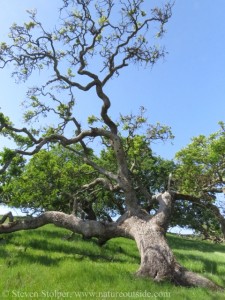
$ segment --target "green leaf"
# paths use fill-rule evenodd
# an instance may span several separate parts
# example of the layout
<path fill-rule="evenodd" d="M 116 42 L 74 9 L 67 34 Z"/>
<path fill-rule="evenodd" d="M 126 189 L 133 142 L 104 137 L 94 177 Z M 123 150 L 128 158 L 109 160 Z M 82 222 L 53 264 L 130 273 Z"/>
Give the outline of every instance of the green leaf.
<path fill-rule="evenodd" d="M 91 125 L 99 120 L 98 119 L 96 116 L 92 115 L 93 116 L 89 116 L 87 122 L 89 122 L 87 123 Z"/>
<path fill-rule="evenodd" d="M 24 23 L 25 28 L 29 31 L 30 30 L 36 26 L 37 24 L 36 23 L 31 21 L 32 22 L 26 23 Z"/>

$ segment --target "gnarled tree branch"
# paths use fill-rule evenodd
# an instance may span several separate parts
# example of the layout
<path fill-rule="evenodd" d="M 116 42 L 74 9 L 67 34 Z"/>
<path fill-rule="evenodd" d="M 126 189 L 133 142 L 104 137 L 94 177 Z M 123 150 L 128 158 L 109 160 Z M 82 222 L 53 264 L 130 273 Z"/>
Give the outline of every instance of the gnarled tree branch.
<path fill-rule="evenodd" d="M 87 238 L 92 237 L 110 239 L 114 237 L 130 237 L 129 232 L 128 234 L 122 226 L 115 222 L 105 223 L 97 221 L 89 220 L 91 221 L 85 220 L 85 221 L 73 215 L 68 215 L 64 213 L 55 211 L 49 211 L 51 212 L 46 212 L 39 216 L 33 218 L 21 220 L 17 220 L 13 222 L 6 224 L 0 224 L 0 234 L 4 233 L 8 233 L 22 230 L 26 230 L 35 229 L 43 226 L 49 224 L 53 224 L 59 227 L 65 228 L 74 232 L 82 235 Z"/>

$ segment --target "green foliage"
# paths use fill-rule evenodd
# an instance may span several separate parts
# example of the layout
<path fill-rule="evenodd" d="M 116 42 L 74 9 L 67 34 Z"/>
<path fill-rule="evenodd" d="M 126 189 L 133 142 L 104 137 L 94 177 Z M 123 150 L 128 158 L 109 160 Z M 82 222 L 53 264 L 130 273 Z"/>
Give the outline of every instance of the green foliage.
<path fill-rule="evenodd" d="M 178 167 L 176 171 L 176 178 L 178 182 L 178 186 L 180 191 L 186 193 L 190 193 L 197 196 L 206 196 L 206 194 L 212 192 L 214 188 L 221 188 L 225 183 L 225 167 L 225 133 L 222 127 L 218 132 L 212 134 L 208 137 L 201 135 L 199 137 L 193 138 L 191 143 L 185 148 L 180 151 L 176 154 L 176 158 L 178 162 Z"/>
<path fill-rule="evenodd" d="M 3 114 L 4 113 L 0 113 L 0 123 L 1 125 L 10 124 L 9 120 L 10 119 Z"/>
<path fill-rule="evenodd" d="M 100 26 L 103 26 L 108 20 L 109 19 L 105 16 L 103 15 L 99 18 L 98 22 Z"/>
<path fill-rule="evenodd" d="M 3 152 L 1 152 L 1 164 L 3 164 L 8 161 L 9 161 L 15 156 L 15 152 L 14 151 L 10 149 L 5 147 Z"/>
<path fill-rule="evenodd" d="M 108 191 L 103 185 L 97 185 L 89 189 L 82 187 L 93 181 L 98 177 L 103 177 L 97 171 L 83 163 L 82 158 L 84 154 L 81 146 L 77 145 L 67 149 L 60 147 L 50 147 L 48 151 L 43 150 L 33 156 L 21 170 L 20 176 L 4 183 L 2 198 L 7 200 L 10 205 L 27 209 L 38 210 L 58 210 L 71 213 L 72 209 L 72 205 L 75 198 L 87 208 L 92 209 L 98 219 L 107 219 L 124 213 L 124 194 L 120 191 Z M 151 193 L 160 192 L 166 189 L 168 178 L 168 174 L 174 169 L 174 163 L 155 156 L 152 152 L 150 143 L 156 136 L 164 141 L 165 131 L 158 124 L 154 129 L 154 135 L 148 136 L 138 133 L 145 130 L 148 132 L 150 127 L 144 114 L 146 110 L 142 107 L 139 114 L 133 115 L 121 116 L 118 126 L 121 127 L 124 137 L 121 136 L 123 146 L 128 167 L 131 171 L 132 180 L 134 185 L 137 190 L 139 202 L 145 207 L 148 206 L 148 201 L 141 191 L 143 185 Z M 99 156 L 94 155 L 92 150 L 86 148 L 85 155 L 96 164 L 103 168 L 116 174 L 118 171 L 118 163 L 110 140 L 106 137 L 102 138 L 103 148 Z M 60 102 L 57 107 L 58 114 L 65 116 L 70 110 L 74 104 L 71 100 L 68 105 Z M 57 128 L 49 127 L 45 129 L 45 136 L 54 136 L 57 132 Z M 27 138 L 19 135 L 14 137 L 21 146 L 28 144 Z M 40 107 L 40 103 L 38 97 L 32 92 L 30 98 L 34 106 Z M 93 115 L 88 118 L 89 125 L 97 122 L 102 123 L 102 120 Z M 39 134 L 35 130 L 32 134 Z"/>
<path fill-rule="evenodd" d="M 89 125 L 92 125 L 99 120 L 96 116 L 92 115 L 90 116 L 89 116 L 87 121 Z"/>
<path fill-rule="evenodd" d="M 61 148 L 60 149 L 56 147 L 49 151 L 43 150 L 34 156 L 32 158 L 27 165 L 23 166 L 22 173 L 20 176 L 11 179 L 3 188 L 3 199 L 10 199 L 10 205 L 13 206 L 36 210 L 57 210 L 70 213 L 72 205 L 72 196 L 78 190 L 80 186 L 84 184 L 90 180 L 90 176 L 84 176 L 90 172 L 90 167 L 84 164 L 81 164 L 79 157 L 72 155 Z"/>
<path fill-rule="evenodd" d="M 164 56 L 164 49 L 158 50 L 159 55 L 154 57 L 155 47 L 147 44 L 154 44 L 153 33 L 149 33 L 149 24 L 153 23 L 152 30 L 158 27 L 157 31 L 161 31 L 171 15 L 171 6 L 167 5 L 161 9 L 144 11 L 142 7 L 143 1 L 118 2 L 115 6 L 113 1 L 64 1 L 60 10 L 60 22 L 52 30 L 48 29 L 39 21 L 35 10 L 28 11 L 29 21 L 19 25 L 15 23 L 10 27 L 9 44 L 1 43 L 1 68 L 12 62 L 14 70 L 12 76 L 19 82 L 28 80 L 29 76 L 42 72 L 49 77 L 44 81 L 27 90 L 27 99 L 24 103 L 26 110 L 24 117 L 29 126 L 33 120 L 32 128 L 14 129 L 7 118 L 1 113 L 0 118 L 2 128 L 0 133 L 14 140 L 21 153 L 29 155 L 43 147 L 51 147 L 54 142 L 69 140 L 63 135 L 70 131 L 75 136 L 82 132 L 81 124 L 74 112 L 74 89 L 88 91 L 96 87 L 97 95 L 103 103 L 101 115 L 102 119 L 92 116 L 88 117 L 88 124 L 100 123 L 100 129 L 109 130 L 110 124 L 114 124 L 108 115 L 108 109 L 110 101 L 104 90 L 105 84 L 131 63 L 137 63 L 154 64 L 160 57 Z M 87 149 L 84 156 L 84 150 L 73 146 L 73 157 L 65 150 L 66 156 L 62 155 L 63 149 L 44 150 L 37 154 L 25 165 L 19 164 L 21 176 L 13 176 L 10 181 L 10 172 L 6 174 L 7 180 L 2 182 L 3 190 L 3 197 L 9 199 L 12 206 L 44 210 L 55 209 L 71 212 L 71 199 L 75 196 L 83 197 L 85 201 L 92 202 L 93 206 L 99 217 L 104 215 L 115 214 L 124 206 L 124 196 L 119 193 L 112 193 L 96 187 L 90 192 L 81 188 L 84 184 L 90 183 L 95 178 L 103 175 L 84 164 L 80 158 L 85 156 L 101 167 L 107 166 L 107 170 L 118 173 L 118 165 L 110 145 L 111 141 L 102 136 L 103 150 L 100 157 L 96 157 Z M 160 124 L 149 126 L 147 138 L 139 131 L 146 122 L 143 107 L 137 116 L 125 116 L 121 118 L 119 126 L 128 138 L 123 138 L 129 166 L 132 170 L 134 183 L 138 185 L 138 177 L 142 178 L 147 170 L 147 165 L 153 164 L 151 151 L 149 147 L 150 140 L 157 139 L 166 140 L 170 134 L 170 129 Z M 42 117 L 46 118 L 47 125 L 36 127 L 37 123 Z M 2 156 L 2 165 L 10 154 L 6 150 Z M 113 199 L 119 199 L 120 209 Z M 143 167 L 142 171 L 138 171 L 139 167 Z M 54 120 L 54 125 L 48 123 Z"/>
<path fill-rule="evenodd" d="M 7 50 L 8 48 L 7 44 L 5 42 L 1 42 L 0 45 L 0 49 L 3 50 Z"/>
<path fill-rule="evenodd" d="M 7 186 L 16 178 L 21 175 L 25 163 L 25 159 L 23 159 L 20 155 L 16 155 L 16 154 L 12 152 L 12 150 L 5 148 L 3 152 L 0 153 L 0 164 L 2 165 L 7 164 L 8 161 L 10 161 L 10 164 L 7 171 L 2 174 L 0 174 L 0 186 L 1 202 L 3 203 L 10 204 L 10 197 L 4 197 L 4 191 Z"/>
<path fill-rule="evenodd" d="M 33 156 L 29 162 L 25 165 L 18 164 L 18 177 L 12 175 L 12 170 L 8 174 L 3 187 L 2 200 L 13 206 L 27 209 L 38 210 L 57 210 L 71 213 L 73 204 L 74 197 L 78 198 L 80 202 L 86 205 L 91 205 L 98 219 L 103 219 L 123 213 L 124 201 L 123 193 L 117 192 L 111 192 L 101 186 L 97 186 L 90 190 L 83 189 L 82 186 L 89 183 L 95 179 L 98 174 L 89 166 L 83 163 L 79 153 L 81 150 L 80 146 L 76 146 L 74 153 L 61 147 L 54 147 L 48 150 L 43 150 Z M 152 193 L 165 190 L 169 173 L 174 169 L 173 163 L 154 156 L 144 136 L 137 136 L 131 138 L 123 139 L 124 148 L 127 154 L 128 167 L 132 169 L 132 175 L 135 186 L 139 186 L 141 182 Z M 117 172 L 117 164 L 113 150 L 109 148 L 102 151 L 99 157 L 89 154 L 93 161 L 102 167 L 115 173 Z M 141 204 L 145 206 L 147 201 L 140 192 L 138 197 Z"/>
<path fill-rule="evenodd" d="M 73 73 L 71 68 L 68 68 L 67 72 L 69 77 L 75 77 L 75 75 Z"/>
<path fill-rule="evenodd" d="M 28 112 L 27 110 L 25 114 L 24 112 L 24 121 L 27 122 L 31 121 L 36 115 L 37 114 L 33 111 L 29 110 Z"/>
<path fill-rule="evenodd" d="M 146 139 L 149 143 L 153 140 L 161 140 L 163 141 L 172 140 L 174 137 L 172 133 L 171 129 L 169 126 L 163 125 L 158 122 L 155 124 L 149 124 L 148 122 L 148 118 L 144 115 L 146 114 L 146 110 L 142 105 L 139 109 L 139 113 L 136 115 L 132 114 L 126 115 L 121 115 L 120 118 L 119 125 L 120 125 L 123 132 L 127 132 L 129 136 L 130 137 L 134 137 L 133 136 L 138 134 L 140 135 L 144 135 Z M 144 133 L 140 133 L 143 132 L 144 130 Z"/>
<path fill-rule="evenodd" d="M 203 135 L 193 138 L 191 143 L 177 153 L 176 157 L 178 164 L 174 173 L 175 185 L 175 189 L 182 193 L 195 196 L 201 199 L 201 203 L 181 202 L 177 202 L 175 206 L 175 212 L 173 216 L 172 224 L 176 224 L 178 219 L 180 225 L 189 227 L 203 234 L 206 238 L 212 236 L 220 236 L 221 234 L 220 225 L 218 219 L 208 206 L 207 208 L 207 203 L 215 204 L 217 193 L 222 193 L 225 183 L 225 132 L 223 127 L 223 123 L 220 123 L 220 130 L 217 132 L 212 134 L 207 137 Z"/>
<path fill-rule="evenodd" d="M 27 11 L 31 20 L 21 25 L 13 24 L 10 29 L 9 42 L 0 44 L 1 68 L 12 62 L 14 69 L 13 75 L 18 82 L 26 80 L 37 71 L 52 75 L 45 82 L 28 90 L 27 95 L 26 111 L 24 118 L 26 122 L 36 121 L 40 117 L 49 117 L 48 122 L 54 114 L 54 125 L 50 124 L 39 128 L 30 128 L 31 135 L 27 134 L 27 129 L 17 130 L 4 114 L 0 113 L 1 135 L 13 139 L 20 150 L 32 151 L 39 146 L 31 137 L 32 133 L 38 137 L 41 144 L 46 137 L 53 137 L 48 146 L 57 141 L 57 136 L 67 134 L 73 124 L 72 132 L 76 134 L 83 131 L 74 111 L 75 100 L 72 90 L 88 91 L 97 86 L 103 91 L 106 83 L 131 63 L 146 64 L 152 65 L 165 54 L 164 48 L 154 44 L 153 36 L 161 37 L 165 31 L 164 27 L 171 16 L 171 4 L 165 4 L 164 8 L 157 7 L 144 11 L 142 7 L 143 1 L 119 1 L 115 6 L 113 1 L 96 1 L 94 5 L 88 5 L 93 1 L 64 1 L 60 11 L 61 22 L 51 30 L 47 30 L 37 19 L 36 11 Z M 122 116 L 118 123 L 132 181 L 141 204 L 147 205 L 146 198 L 141 191 L 141 184 L 152 194 L 166 189 L 169 174 L 172 170 L 176 190 L 214 201 L 212 189 L 224 187 L 225 169 L 225 146 L 224 124 L 220 123 L 221 131 L 207 138 L 203 136 L 193 139 L 192 144 L 177 154 L 178 166 L 153 154 L 151 148 L 151 143 L 154 139 L 163 141 L 173 138 L 170 127 L 160 124 L 147 124 L 145 109 L 141 106 L 139 114 Z M 2 177 L 3 196 L 11 200 L 11 205 L 42 210 L 56 209 L 71 213 L 71 201 L 75 194 L 92 204 L 98 217 L 120 213 L 124 205 L 123 195 L 119 192 L 112 193 L 98 186 L 89 191 L 80 187 L 99 177 L 99 173 L 83 163 L 78 153 L 84 154 L 80 148 L 74 148 L 73 156 L 61 148 L 42 151 L 24 165 L 24 161 L 11 150 L 5 149 L 1 154 L 1 165 L 12 159 L 12 167 L 8 173 Z M 92 151 L 87 150 L 85 154 L 101 167 L 113 172 L 118 173 L 118 165 L 109 140 L 102 136 L 103 149 L 99 157 L 93 155 Z M 87 122 L 90 126 L 97 122 L 101 129 L 109 129 L 102 120 L 95 116 L 89 116 Z M 102 113 L 106 119 L 111 120 L 103 108 Z M 202 214 L 202 220 L 210 215 Z M 104 109 L 109 106 L 105 100 Z M 186 208 L 181 205 L 181 212 Z"/>
<path fill-rule="evenodd" d="M 201 234 L 204 239 L 210 239 L 223 238 L 221 231 L 220 224 L 218 219 L 215 215 L 214 212 L 207 208 L 206 205 L 199 205 L 195 203 L 191 203 L 190 201 L 176 201 L 174 208 L 174 212 L 171 219 L 170 226 L 172 227 L 178 225 L 183 228 L 188 228 L 193 230 L 196 234 Z"/>
<path fill-rule="evenodd" d="M 60 9 L 60 21 L 52 30 L 45 28 L 44 24 L 39 21 L 35 10 L 28 10 L 29 20 L 21 24 L 12 24 L 9 35 L 10 44 L 3 42 L 0 45 L 0 50 L 4 57 L 2 57 L 2 62 L 10 63 L 14 62 L 15 71 L 11 74 L 19 81 L 27 80 L 32 73 L 36 70 L 49 69 L 53 66 L 55 74 L 44 88 L 54 86 L 49 83 L 55 83 L 58 76 L 63 81 L 54 87 L 62 89 L 63 85 L 70 86 L 71 81 L 75 75 L 85 68 L 89 72 L 104 77 L 111 73 L 108 79 L 119 73 L 118 70 L 129 65 L 129 63 L 143 63 L 152 65 L 161 57 L 165 55 L 164 46 L 159 50 L 157 57 L 152 54 L 154 47 L 147 44 L 154 44 L 154 30 L 164 33 L 164 27 L 171 15 L 171 5 L 165 5 L 165 7 L 144 11 L 142 8 L 143 1 L 135 1 L 127 3 L 110 1 L 91 1 L 87 2 L 73 1 L 62 1 L 62 6 Z M 58 67 L 62 65 L 65 65 L 64 71 Z M 93 56 L 98 57 L 93 64 Z M 64 78 L 69 78 L 69 81 L 63 82 Z M 136 36 L 145 37 L 138 40 Z M 149 31 L 150 23 L 154 24 Z M 131 55 L 130 50 L 133 50 Z"/>
<path fill-rule="evenodd" d="M 30 30 L 34 28 L 37 24 L 34 22 L 30 21 L 29 23 L 24 23 L 25 28 L 29 31 Z"/>
<path fill-rule="evenodd" d="M 142 17 L 145 17 L 146 16 L 146 12 L 142 10 L 141 13 Z"/>

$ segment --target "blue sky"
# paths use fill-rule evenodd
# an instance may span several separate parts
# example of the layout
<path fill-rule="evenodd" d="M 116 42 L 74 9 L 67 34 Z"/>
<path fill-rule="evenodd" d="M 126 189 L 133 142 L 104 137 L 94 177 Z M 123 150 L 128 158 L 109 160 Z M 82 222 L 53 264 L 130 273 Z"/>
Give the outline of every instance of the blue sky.
<path fill-rule="evenodd" d="M 169 144 L 158 143 L 152 147 L 158 154 L 166 158 L 173 158 L 175 153 L 190 142 L 191 137 L 201 134 L 209 134 L 219 129 L 218 121 L 225 121 L 225 13 L 225 0 L 176 0 L 173 10 L 173 15 L 166 27 L 167 32 L 162 41 L 168 53 L 165 59 L 158 62 L 153 69 L 145 69 L 132 67 L 124 71 L 119 78 L 114 79 L 107 88 L 112 104 L 111 114 L 116 117 L 121 113 L 137 112 L 141 105 L 145 106 L 151 123 L 158 121 L 171 127 L 175 138 L 173 145 Z M 14 22 L 20 23 L 26 21 L 26 9 L 36 7 L 42 20 L 47 24 L 54 23 L 54 13 L 51 1 L 37 0 L 25 0 L 21 1 L 9 0 L 0 2 L 0 40 L 3 41 L 7 36 L 9 26 Z M 22 122 L 20 102 L 24 99 L 26 85 L 22 86 L 15 85 L 9 74 L 10 68 L 0 70 L 1 86 L 0 107 L 18 123 Z M 95 104 L 86 98 L 80 108 L 84 110 L 88 107 L 91 109 L 90 114 L 95 110 Z M 166 1 L 153 1 L 158 4 Z M 152 1 L 146 0 L 146 5 Z M 57 0 L 54 4 L 61 3 Z"/>
<path fill-rule="evenodd" d="M 120 77 L 110 82 L 107 88 L 112 101 L 112 115 L 117 117 L 119 112 L 123 113 L 136 112 L 141 105 L 146 107 L 150 122 L 154 123 L 158 121 L 172 127 L 175 138 L 173 145 L 161 143 L 153 146 L 156 152 L 167 158 L 172 158 L 176 152 L 190 142 L 191 137 L 201 134 L 208 134 L 218 129 L 217 121 L 224 120 L 225 102 L 225 12 L 225 1 L 221 0 L 177 0 L 173 9 L 173 15 L 166 27 L 167 31 L 163 41 L 168 53 L 165 59 L 158 62 L 153 69 L 145 69 L 133 67 L 123 71 Z M 27 20 L 25 10 L 36 7 L 42 20 L 48 25 L 54 22 L 54 13 L 51 6 L 52 2 L 41 0 L 30 0 L 16 1 L 10 0 L 0 2 L 0 40 L 4 40 L 7 36 L 9 27 L 13 22 L 22 23 Z M 1 87 L 0 108 L 18 122 L 22 122 L 20 101 L 24 99 L 26 86 L 15 85 L 9 73 L 9 68 L 1 72 Z M 81 104 L 81 109 L 86 110 L 88 99 Z M 94 111 L 97 104 L 90 102 Z M 55 4 L 61 1 L 54 1 Z"/>
<path fill-rule="evenodd" d="M 218 129 L 217 121 L 224 120 L 225 103 L 224 99 L 225 89 L 225 0 L 177 0 L 173 9 L 173 15 L 166 27 L 167 31 L 163 41 L 168 53 L 165 59 L 158 62 L 153 69 L 145 69 L 134 67 L 124 70 L 119 77 L 110 82 L 107 88 L 112 101 L 112 107 L 111 114 L 116 117 L 121 113 L 137 112 L 141 105 L 146 107 L 150 122 L 159 122 L 171 126 L 175 136 L 174 145 L 158 143 L 153 146 L 156 152 L 166 158 L 172 158 L 176 152 L 190 142 L 191 137 L 201 134 L 208 134 Z M 8 28 L 13 22 L 22 23 L 27 20 L 25 9 L 37 8 L 41 18 L 47 25 L 55 23 L 55 15 L 52 9 L 52 2 L 41 0 L 26 0 L 20 1 L 10 0 L 0 2 L 0 40 L 7 38 Z M 9 73 L 9 68 L 1 72 L 1 87 L 0 108 L 18 122 L 22 122 L 20 101 L 24 99 L 26 86 L 15 85 Z M 81 106 L 81 111 L 89 107 L 95 112 L 96 103 L 88 102 L 92 100 L 86 99 Z M 153 1 L 157 3 L 163 3 L 163 1 Z M 53 1 L 57 4 L 61 1 Z"/>

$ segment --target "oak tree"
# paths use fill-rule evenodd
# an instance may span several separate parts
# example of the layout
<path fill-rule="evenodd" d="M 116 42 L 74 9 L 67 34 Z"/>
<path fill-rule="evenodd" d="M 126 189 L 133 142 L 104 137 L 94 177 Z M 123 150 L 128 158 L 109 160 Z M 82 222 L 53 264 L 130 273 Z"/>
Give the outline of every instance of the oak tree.
<path fill-rule="evenodd" d="M 220 287 L 206 278 L 187 270 L 178 263 L 166 240 L 166 233 L 171 215 L 174 198 L 170 190 L 153 196 L 137 177 L 133 182 L 131 174 L 133 169 L 129 164 L 121 135 L 117 123 L 109 115 L 111 103 L 110 94 L 105 91 L 112 78 L 116 78 L 122 70 L 132 64 L 151 66 L 166 54 L 164 48 L 157 46 L 152 37 L 160 38 L 165 31 L 165 25 L 171 17 L 172 3 L 167 3 L 162 7 L 142 8 L 144 0 L 103 0 L 99 1 L 89 0 L 63 0 L 59 15 L 60 21 L 51 32 L 39 21 L 35 11 L 29 11 L 30 21 L 22 25 L 13 24 L 10 29 L 9 42 L 0 43 L 0 69 L 11 65 L 14 69 L 12 75 L 19 82 L 37 78 L 35 85 L 27 90 L 27 110 L 24 116 L 27 127 L 17 128 L 6 115 L 0 113 L 0 131 L 3 136 L 13 139 L 17 146 L 15 149 L 5 149 L 1 156 L 1 174 L 11 166 L 17 166 L 16 161 L 21 161 L 23 156 L 32 156 L 51 144 L 57 143 L 79 156 L 81 160 L 95 171 L 95 178 L 84 186 L 87 189 L 97 185 L 102 185 L 113 194 L 118 192 L 124 195 L 124 213 L 114 222 L 91 220 L 83 220 L 75 215 L 56 211 L 47 211 L 31 219 L 12 222 L 0 225 L 0 233 L 6 233 L 37 228 L 49 223 L 65 228 L 89 238 L 96 237 L 104 241 L 116 237 L 131 238 L 135 240 L 142 260 L 136 275 L 149 277 L 156 281 L 169 280 L 179 285 L 190 286 L 200 286 L 216 289 Z M 90 91 L 98 98 L 101 104 L 99 115 L 90 117 L 89 121 L 94 125 L 82 126 L 74 106 L 81 94 Z M 108 169 L 94 160 L 89 146 L 92 140 L 99 140 L 107 147 L 111 147 L 115 161 L 114 170 Z M 158 208 L 152 216 L 139 203 L 140 194 L 148 200 L 150 207 L 154 202 L 158 203 Z M 49 121 L 54 114 L 54 125 L 38 127 L 33 121 L 47 116 Z M 155 137 L 158 129 L 161 134 L 160 128 L 149 126 L 147 135 Z M 128 130 L 136 129 L 128 119 Z M 41 82 L 42 76 L 47 79 L 45 83 Z M 80 150 L 73 146 L 80 144 Z M 125 95 L 121 95 L 122 101 Z"/>
<path fill-rule="evenodd" d="M 205 237 L 210 237 L 215 238 L 215 235 L 219 236 L 220 228 L 222 232 L 223 238 L 225 238 L 225 228 L 224 207 L 224 203 L 218 203 L 218 197 L 224 196 L 225 174 L 225 129 L 224 124 L 220 121 L 220 127 L 218 131 L 208 136 L 201 135 L 192 139 L 191 143 L 181 150 L 176 154 L 177 164 L 176 172 L 174 174 L 176 185 L 176 189 L 181 194 L 176 196 L 186 201 L 187 217 L 192 215 L 193 227 L 200 232 L 202 232 Z M 193 213 L 197 219 L 195 223 Z"/>

